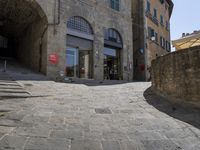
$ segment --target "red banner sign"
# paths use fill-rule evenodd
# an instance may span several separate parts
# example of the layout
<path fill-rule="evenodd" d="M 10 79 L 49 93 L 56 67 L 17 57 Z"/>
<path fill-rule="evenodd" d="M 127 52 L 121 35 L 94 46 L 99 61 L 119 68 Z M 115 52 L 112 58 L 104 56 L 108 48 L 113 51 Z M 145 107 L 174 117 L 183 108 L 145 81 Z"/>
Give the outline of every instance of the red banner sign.
<path fill-rule="evenodd" d="M 56 54 L 53 54 L 49 55 L 49 60 L 51 64 L 57 64 L 58 62 L 58 55 Z"/>

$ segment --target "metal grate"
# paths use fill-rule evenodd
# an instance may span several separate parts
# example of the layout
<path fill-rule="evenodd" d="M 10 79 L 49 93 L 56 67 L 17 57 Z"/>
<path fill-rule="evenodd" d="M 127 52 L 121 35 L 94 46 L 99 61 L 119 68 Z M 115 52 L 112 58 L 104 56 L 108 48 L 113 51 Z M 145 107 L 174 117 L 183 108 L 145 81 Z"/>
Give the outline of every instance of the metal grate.
<path fill-rule="evenodd" d="M 71 29 L 84 33 L 91 35 L 93 34 L 93 32 L 90 24 L 83 18 L 78 16 L 73 16 L 75 17 L 71 17 L 67 22 L 67 28 Z"/>
<path fill-rule="evenodd" d="M 106 29 L 104 34 L 104 38 L 105 40 L 114 42 L 122 44 L 122 41 L 121 36 L 118 31 L 115 30 L 115 29 L 109 28 L 111 29 Z"/>
<path fill-rule="evenodd" d="M 108 108 L 96 108 L 95 111 L 97 114 L 112 114 L 111 110 Z"/>

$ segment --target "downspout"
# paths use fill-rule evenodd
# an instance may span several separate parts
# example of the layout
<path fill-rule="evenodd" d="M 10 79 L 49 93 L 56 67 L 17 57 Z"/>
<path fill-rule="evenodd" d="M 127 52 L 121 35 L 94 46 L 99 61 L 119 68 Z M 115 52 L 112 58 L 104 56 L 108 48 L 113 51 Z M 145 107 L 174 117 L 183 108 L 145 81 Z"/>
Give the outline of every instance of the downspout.
<path fill-rule="evenodd" d="M 61 0 L 54 0 L 54 18 L 53 23 L 48 23 L 48 25 L 52 25 L 55 26 L 60 24 L 60 14 L 61 10 L 60 12 L 61 8 Z M 56 8 L 58 13 L 57 14 L 58 16 L 56 20 L 56 17 Z M 58 7 L 57 5 L 58 2 Z M 57 19 L 57 23 L 56 21 Z"/>
<path fill-rule="evenodd" d="M 56 33 L 56 25 L 59 25 L 60 23 L 60 8 L 61 4 L 60 6 L 61 0 L 54 0 L 54 24 L 53 22 L 54 30 L 54 36 Z M 58 15 L 57 19 L 57 23 L 56 20 L 56 9 L 57 11 L 57 17 Z M 57 5 L 58 2 L 58 7 Z"/>

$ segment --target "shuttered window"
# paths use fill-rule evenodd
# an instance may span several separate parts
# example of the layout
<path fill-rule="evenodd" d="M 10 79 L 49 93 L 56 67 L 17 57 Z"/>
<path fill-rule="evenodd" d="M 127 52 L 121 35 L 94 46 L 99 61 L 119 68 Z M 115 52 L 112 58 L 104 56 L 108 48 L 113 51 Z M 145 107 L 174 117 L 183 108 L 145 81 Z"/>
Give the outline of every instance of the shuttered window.
<path fill-rule="evenodd" d="M 110 7 L 115 10 L 119 11 L 120 9 L 120 0 L 110 0 Z"/>

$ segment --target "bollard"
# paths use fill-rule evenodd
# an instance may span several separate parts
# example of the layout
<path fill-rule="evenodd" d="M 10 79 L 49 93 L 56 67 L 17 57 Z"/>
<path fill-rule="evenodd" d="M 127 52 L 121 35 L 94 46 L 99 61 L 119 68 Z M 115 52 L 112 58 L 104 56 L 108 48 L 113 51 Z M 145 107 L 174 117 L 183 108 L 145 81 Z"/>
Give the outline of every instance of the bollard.
<path fill-rule="evenodd" d="M 5 59 L 4 64 L 4 68 L 3 72 L 6 72 L 7 68 L 7 61 Z"/>

